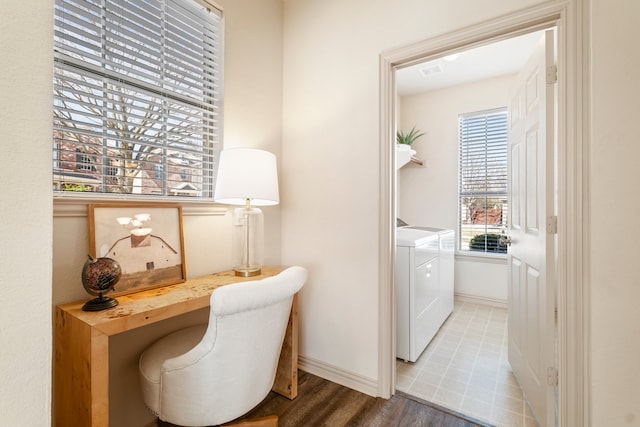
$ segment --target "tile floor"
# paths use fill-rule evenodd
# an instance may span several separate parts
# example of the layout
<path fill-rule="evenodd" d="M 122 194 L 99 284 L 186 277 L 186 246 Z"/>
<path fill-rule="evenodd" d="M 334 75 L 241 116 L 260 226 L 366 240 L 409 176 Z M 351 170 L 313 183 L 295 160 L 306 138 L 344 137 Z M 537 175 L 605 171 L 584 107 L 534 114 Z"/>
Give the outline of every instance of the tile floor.
<path fill-rule="evenodd" d="M 453 312 L 420 357 L 415 363 L 407 363 L 397 360 L 396 385 L 398 390 L 435 403 L 500 427 L 533 427 L 538 426 L 523 398 L 507 360 L 507 309 L 456 301 Z"/>

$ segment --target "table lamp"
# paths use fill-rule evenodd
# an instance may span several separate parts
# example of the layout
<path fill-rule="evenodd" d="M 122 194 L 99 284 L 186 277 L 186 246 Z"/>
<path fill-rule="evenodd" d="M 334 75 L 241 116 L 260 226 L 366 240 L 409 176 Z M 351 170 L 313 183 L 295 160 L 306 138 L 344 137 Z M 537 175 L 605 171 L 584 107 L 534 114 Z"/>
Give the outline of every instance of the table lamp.
<path fill-rule="evenodd" d="M 216 202 L 233 205 L 242 205 L 243 207 L 234 209 L 233 216 L 232 251 L 233 268 L 236 276 L 249 277 L 261 274 L 263 259 L 263 215 L 261 210 L 255 206 L 264 206 L 275 205 L 279 203 L 279 198 L 276 155 L 263 150 L 248 148 L 231 148 L 222 150 L 220 156 L 214 198 Z"/>

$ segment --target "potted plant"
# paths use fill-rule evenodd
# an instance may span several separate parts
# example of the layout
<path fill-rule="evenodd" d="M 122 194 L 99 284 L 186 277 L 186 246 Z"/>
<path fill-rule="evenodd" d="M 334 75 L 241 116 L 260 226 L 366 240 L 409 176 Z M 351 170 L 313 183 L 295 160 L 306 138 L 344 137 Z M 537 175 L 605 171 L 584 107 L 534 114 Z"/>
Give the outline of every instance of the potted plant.
<path fill-rule="evenodd" d="M 403 144 L 411 146 L 418 138 L 425 134 L 414 126 L 406 135 L 402 130 L 397 131 L 396 139 L 398 144 Z"/>

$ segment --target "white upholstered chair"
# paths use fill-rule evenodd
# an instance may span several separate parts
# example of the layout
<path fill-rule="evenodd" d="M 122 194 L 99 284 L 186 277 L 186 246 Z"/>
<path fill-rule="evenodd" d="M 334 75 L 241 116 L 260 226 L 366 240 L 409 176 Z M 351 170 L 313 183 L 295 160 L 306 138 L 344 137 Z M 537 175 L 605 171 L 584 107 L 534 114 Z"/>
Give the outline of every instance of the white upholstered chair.
<path fill-rule="evenodd" d="M 308 273 L 303 267 L 289 267 L 275 276 L 259 280 L 226 285 L 215 290 L 211 295 L 209 323 L 180 330 L 161 338 L 145 350 L 140 358 L 139 365 L 141 388 L 144 402 L 161 420 L 183 426 L 206 426 L 222 424 L 242 416 L 262 401 L 272 388 L 274 381 L 281 348 L 287 327 L 293 296 L 303 287 Z"/>

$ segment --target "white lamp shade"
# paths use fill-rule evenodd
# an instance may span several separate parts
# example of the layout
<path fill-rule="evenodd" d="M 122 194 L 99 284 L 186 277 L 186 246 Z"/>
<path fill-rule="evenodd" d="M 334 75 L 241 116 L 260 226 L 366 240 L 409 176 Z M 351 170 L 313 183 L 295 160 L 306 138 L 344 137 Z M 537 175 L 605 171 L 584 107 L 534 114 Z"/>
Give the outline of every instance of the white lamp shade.
<path fill-rule="evenodd" d="M 232 148 L 221 151 L 214 197 L 215 202 L 234 205 L 244 205 L 248 198 L 252 206 L 262 206 L 275 205 L 279 203 L 279 198 L 276 155 L 263 150 L 249 148 Z"/>

